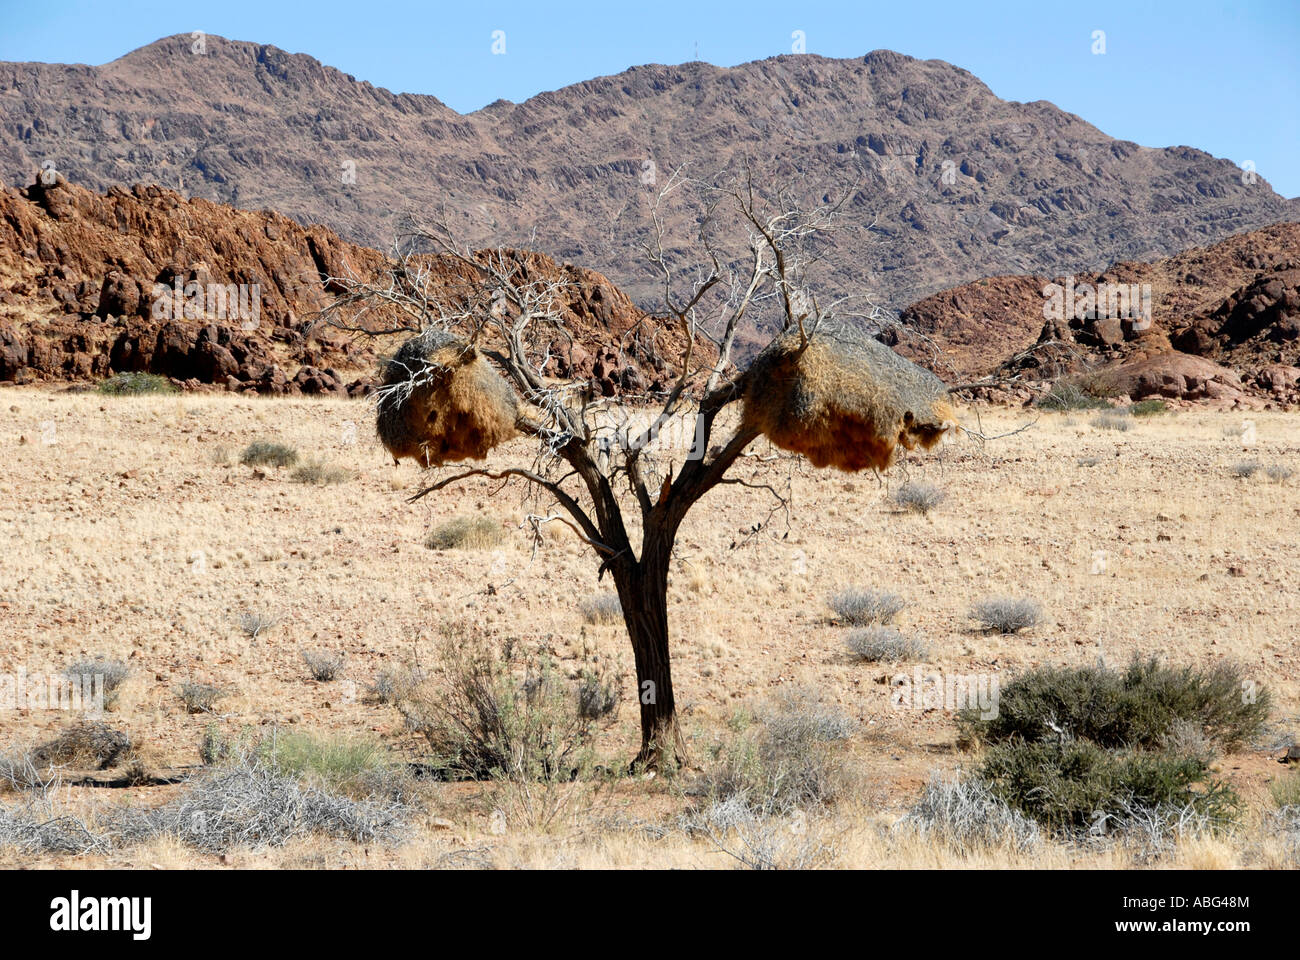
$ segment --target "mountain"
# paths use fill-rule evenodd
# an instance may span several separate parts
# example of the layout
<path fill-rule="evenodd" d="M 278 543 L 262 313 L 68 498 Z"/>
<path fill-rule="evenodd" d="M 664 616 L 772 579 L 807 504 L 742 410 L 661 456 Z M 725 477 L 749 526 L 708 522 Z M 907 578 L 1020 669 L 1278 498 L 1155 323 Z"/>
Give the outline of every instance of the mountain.
<path fill-rule="evenodd" d="M 656 284 L 642 254 L 653 198 L 679 166 L 698 178 L 747 160 L 762 186 L 789 182 L 805 204 L 829 203 L 843 190 L 849 199 L 826 261 L 825 284 L 833 294 L 866 293 L 893 310 L 958 283 L 984 276 L 1084 272 L 1121 260 L 1150 260 L 1276 222 L 1300 219 L 1300 201 L 1280 198 L 1265 181 L 1192 147 L 1149 148 L 1116 139 L 1045 101 L 1022 103 L 1000 100 L 970 72 L 881 50 L 851 61 L 792 54 L 724 69 L 702 63 L 643 66 L 461 116 L 433 96 L 389 93 L 300 54 L 209 35 L 200 54 L 187 34 L 155 42 L 103 66 L 0 63 L 0 175 L 13 187 L 27 184 L 42 164 L 96 190 L 144 181 L 248 210 L 272 208 L 302 223 L 326 225 L 348 241 L 387 250 L 403 212 L 447 212 L 469 243 L 526 247 L 604 270 L 644 308 L 655 308 Z M 699 209 L 681 192 L 663 210 L 670 237 L 686 244 L 698 231 Z"/>
<path fill-rule="evenodd" d="M 25 188 L 0 190 L 0 381 L 87 380 L 118 371 L 150 371 L 195 387 L 206 383 L 245 393 L 365 393 L 372 387 L 378 356 L 394 347 L 397 337 L 354 340 L 337 328 L 319 323 L 316 316 L 340 290 L 333 278 L 379 279 L 390 265 L 381 252 L 349 243 L 321 225 L 304 227 L 277 213 L 242 211 L 151 185 L 93 193 L 58 175 Z M 672 359 L 683 355 L 684 333 L 642 312 L 603 275 L 532 252 L 505 250 L 505 260 L 527 280 L 563 282 L 556 299 L 567 337 L 551 332 L 535 345 L 539 356 L 548 356 L 547 374 L 590 379 L 604 396 L 662 391 L 673 376 Z M 423 260 L 438 295 L 453 303 L 463 288 L 464 270 L 437 258 Z M 712 345 L 701 341 L 694 350 L 696 358 L 717 358 Z"/>

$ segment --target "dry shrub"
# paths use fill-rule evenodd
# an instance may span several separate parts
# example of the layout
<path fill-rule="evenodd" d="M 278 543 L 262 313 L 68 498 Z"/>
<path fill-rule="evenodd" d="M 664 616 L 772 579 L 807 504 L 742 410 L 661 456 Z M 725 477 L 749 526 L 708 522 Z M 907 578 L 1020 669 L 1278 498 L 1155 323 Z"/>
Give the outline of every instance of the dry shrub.
<path fill-rule="evenodd" d="M 501 524 L 486 517 L 459 516 L 434 528 L 425 539 L 424 545 L 431 550 L 467 549 L 483 549 L 497 545 L 504 541 L 506 535 Z"/>
<path fill-rule="evenodd" d="M 177 693 L 184 704 L 188 713 L 211 712 L 219 699 L 227 696 L 227 692 L 221 688 L 210 684 L 186 681 L 178 687 Z"/>
<path fill-rule="evenodd" d="M 1005 848 L 1023 852 L 1033 849 L 1042 841 L 1038 823 L 1009 805 L 994 794 L 986 783 L 977 778 L 960 778 L 946 779 L 937 773 L 933 773 L 921 797 L 896 826 L 900 829 L 913 829 L 923 837 L 940 841 L 962 855 L 969 855 L 987 850 Z"/>
<path fill-rule="evenodd" d="M 979 622 L 985 631 L 1012 634 L 1037 624 L 1042 615 L 1041 605 L 1030 598 L 991 598 L 976 604 L 970 613 L 971 617 Z"/>
<path fill-rule="evenodd" d="M 749 371 L 744 403 L 743 425 L 766 436 L 776 446 L 806 456 L 815 467 L 833 466 L 843 470 L 886 469 L 893 461 L 897 447 L 931 449 L 957 419 L 946 386 L 933 374 L 903 358 L 859 327 L 838 323 L 822 323 L 805 342 L 797 326 L 785 332 L 761 352 Z"/>
<path fill-rule="evenodd" d="M 896 506 L 907 512 L 918 513 L 925 515 L 943 503 L 946 498 L 945 492 L 936 485 L 924 482 L 907 482 L 902 484 L 895 490 L 892 498 Z"/>
<path fill-rule="evenodd" d="M 409 457 L 427 467 L 468 459 L 484 459 L 491 449 L 516 435 L 517 400 L 510 386 L 475 347 L 439 329 L 432 327 L 407 341 L 383 367 L 383 384 L 377 392 L 377 429 L 381 442 L 396 460 Z"/>
<path fill-rule="evenodd" d="M 295 482 L 314 485 L 327 485 L 340 484 L 351 480 L 355 474 L 351 470 L 317 460 L 309 460 L 295 468 L 291 475 L 291 479 Z"/>
<path fill-rule="evenodd" d="M 449 779 L 502 780 L 516 783 L 570 781 L 590 769 L 596 721 L 579 706 L 578 689 L 564 680 L 544 652 L 530 649 L 521 651 L 518 664 L 501 659 L 484 639 L 459 626 L 447 627 L 438 649 L 439 671 L 396 691 L 396 705 L 411 730 L 427 740 L 433 768 Z"/>
<path fill-rule="evenodd" d="M 103 704 L 105 708 L 111 708 L 117 700 L 122 683 L 127 679 L 130 671 L 124 662 L 99 656 L 92 660 L 79 662 L 65 669 L 65 676 L 84 690 L 100 686 L 103 692 Z"/>
<path fill-rule="evenodd" d="M 615 592 L 604 592 L 587 597 L 580 602 L 580 612 L 585 623 L 604 626 L 621 624 L 623 620 L 623 612 L 620 599 Z"/>
<path fill-rule="evenodd" d="M 906 605 L 906 601 L 893 592 L 847 587 L 837 591 L 828 598 L 828 604 L 838 617 L 851 625 L 860 626 L 889 624 L 893 619 Z"/>
<path fill-rule="evenodd" d="M 315 650 L 302 650 L 301 655 L 314 679 L 321 682 L 329 682 L 334 680 L 341 672 L 346 663 L 346 654 L 341 651 Z"/>
<path fill-rule="evenodd" d="M 742 729 L 730 743 L 716 745 L 712 761 L 695 790 L 715 805 L 733 798 L 760 817 L 789 814 L 797 809 L 816 808 L 834 799 L 844 788 L 846 775 L 835 744 L 851 735 L 854 722 L 839 708 L 808 688 L 792 688 L 782 691 L 758 712 L 757 722 Z"/>
<path fill-rule="evenodd" d="M 298 452 L 293 447 L 275 442 L 258 440 L 251 443 L 247 446 L 241 455 L 241 464 L 255 466 L 263 466 L 267 465 L 279 467 L 291 466 L 298 461 Z"/>
<path fill-rule="evenodd" d="M 846 645 L 854 656 L 866 662 L 895 662 L 909 660 L 923 660 L 929 653 L 928 645 L 922 641 L 912 637 L 906 637 L 896 630 L 888 627 L 870 627 L 851 631 L 846 639 Z"/>
<path fill-rule="evenodd" d="M 42 766 L 72 765 L 105 769 L 114 766 L 131 751 L 131 739 L 125 732 L 112 729 L 102 722 L 92 721 L 83 721 L 63 732 L 53 740 L 33 750 L 30 755 L 33 762 Z"/>

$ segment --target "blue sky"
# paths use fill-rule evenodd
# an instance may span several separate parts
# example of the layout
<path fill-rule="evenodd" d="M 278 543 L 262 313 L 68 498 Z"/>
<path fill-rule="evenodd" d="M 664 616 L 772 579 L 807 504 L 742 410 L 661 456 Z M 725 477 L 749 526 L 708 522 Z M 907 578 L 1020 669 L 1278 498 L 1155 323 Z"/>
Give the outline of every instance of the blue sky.
<path fill-rule="evenodd" d="M 602 3 L 528 2 L 347 2 L 275 3 L 234 0 L 213 4 L 0 0 L 0 60 L 103 63 L 163 36 L 197 30 L 299 51 L 392 91 L 433 94 L 460 112 L 470 111 L 500 98 L 519 101 L 539 92 L 644 63 L 679 63 L 697 58 L 722 66 L 791 52 L 793 31 L 804 31 L 807 53 L 853 58 L 877 48 L 950 61 L 975 73 L 1001 97 L 1022 101 L 1044 99 L 1081 116 L 1108 134 L 1150 146 L 1191 145 L 1240 163 L 1248 161 L 1284 196 L 1300 196 L 1300 0 L 1237 2 L 989 2 L 917 0 L 800 3 L 609 0 Z M 505 55 L 492 55 L 492 33 L 505 32 Z M 1105 32 L 1105 54 L 1092 53 L 1097 29 Z"/>

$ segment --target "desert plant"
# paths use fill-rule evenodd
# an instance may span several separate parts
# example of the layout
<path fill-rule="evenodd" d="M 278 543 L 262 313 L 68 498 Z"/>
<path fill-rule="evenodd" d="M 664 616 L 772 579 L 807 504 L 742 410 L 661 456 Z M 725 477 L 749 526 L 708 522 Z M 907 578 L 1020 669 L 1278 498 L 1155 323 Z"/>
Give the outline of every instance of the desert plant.
<path fill-rule="evenodd" d="M 431 765 L 450 779 L 492 779 L 516 782 L 569 780 L 588 771 L 592 757 L 593 719 L 579 711 L 576 693 L 563 682 L 549 658 L 539 650 L 525 649 L 516 659 L 517 670 L 496 655 L 482 639 L 462 627 L 450 626 L 439 645 L 440 674 L 399 692 L 396 705 L 411 730 L 424 738 L 432 753 Z"/>
<path fill-rule="evenodd" d="M 927 644 L 915 638 L 905 636 L 895 629 L 887 627 L 869 627 L 849 632 L 845 644 L 856 658 L 869 662 L 894 662 L 908 660 L 922 660 L 928 655 L 929 649 Z"/>
<path fill-rule="evenodd" d="M 1268 465 L 1265 469 L 1265 476 L 1271 481 L 1277 483 L 1281 483 L 1289 479 L 1293 476 L 1293 470 L 1289 467 L 1283 464 L 1274 463 Z"/>
<path fill-rule="evenodd" d="M 1240 668 L 1226 663 L 1207 668 L 1165 666 L 1156 658 L 1133 660 L 1126 669 L 1118 670 L 1099 665 L 1080 667 L 1039 667 L 1021 674 L 1000 689 L 997 716 L 985 719 L 975 709 L 958 712 L 958 723 L 965 737 L 989 743 L 1067 738 L 1086 740 L 1108 748 L 1179 749 L 1184 752 L 1204 753 L 1190 744 L 1187 729 L 1199 731 L 1220 748 L 1233 750 L 1260 733 L 1268 717 L 1272 695 L 1266 688 L 1254 689 L 1246 697 Z"/>
<path fill-rule="evenodd" d="M 276 729 L 273 734 L 262 737 L 256 749 L 256 757 L 275 773 L 297 779 L 305 784 L 321 786 L 335 792 L 352 793 L 389 767 L 387 752 L 379 741 L 362 736 L 319 735 L 310 732 Z"/>
<path fill-rule="evenodd" d="M 905 482 L 894 491 L 892 500 L 903 511 L 925 514 L 938 507 L 946 498 L 945 492 L 934 484 L 923 482 Z"/>
<path fill-rule="evenodd" d="M 927 839 L 939 840 L 961 854 L 966 855 L 990 849 L 1007 848 L 1018 851 L 1028 851 L 1042 842 L 1038 823 L 994 794 L 986 782 L 976 777 L 946 778 L 935 772 L 920 797 L 895 827 L 914 830 Z"/>
<path fill-rule="evenodd" d="M 184 793 L 162 806 L 144 811 L 128 808 L 119 815 L 114 832 L 128 841 L 137 842 L 161 836 L 174 837 L 185 845 L 204 852 L 218 854 L 235 847 L 280 846 L 292 840 L 319 834 L 360 843 L 391 842 L 403 838 L 412 811 L 402 802 L 386 798 L 353 799 L 320 786 L 304 784 L 297 777 L 281 773 L 256 756 L 244 756 L 214 767 L 194 781 Z"/>
<path fill-rule="evenodd" d="M 580 716 L 590 720 L 603 720 L 616 718 L 619 707 L 619 684 L 618 677 L 607 672 L 602 663 L 584 669 L 580 678 L 577 693 L 577 708 Z"/>
<path fill-rule="evenodd" d="M 1189 809 L 1217 824 L 1233 822 L 1241 808 L 1240 800 L 1228 786 L 1210 778 L 1209 763 L 1204 757 L 1188 757 L 1171 753 L 1125 749 L 1112 751 L 1085 740 L 1031 743 L 1017 740 L 991 746 L 979 770 L 979 776 L 987 782 L 994 794 L 1013 807 L 1053 829 L 1067 833 L 1096 832 L 1109 818 L 1121 818 L 1134 807 Z"/>
<path fill-rule="evenodd" d="M 434 528 L 426 538 L 424 544 L 427 548 L 440 551 L 454 549 L 481 549 L 497 545 L 505 539 L 505 532 L 500 524 L 486 517 L 459 516 Z"/>
<path fill-rule="evenodd" d="M 1093 395 L 1078 384 L 1065 381 L 1056 381 L 1046 394 L 1038 399 L 1037 405 L 1044 409 L 1057 411 L 1105 408 L 1109 406 L 1105 399 Z"/>
<path fill-rule="evenodd" d="M 1277 807 L 1294 807 L 1300 809 L 1300 771 L 1292 771 L 1283 776 L 1278 777 L 1270 787 L 1270 794 Z"/>
<path fill-rule="evenodd" d="M 715 745 L 711 761 L 694 790 L 714 804 L 733 798 L 760 817 L 789 814 L 796 809 L 815 807 L 831 801 L 843 790 L 845 778 L 843 764 L 833 745 L 851 735 L 854 727 L 852 720 L 838 707 L 827 702 L 819 693 L 806 688 L 789 688 L 780 693 L 758 711 L 753 724 L 728 742 Z"/>
<path fill-rule="evenodd" d="M 976 604 L 970 612 L 971 618 L 979 622 L 985 631 L 1010 634 L 1035 626 L 1042 616 L 1041 604 L 1031 598 L 1000 597 L 987 599 Z"/>
<path fill-rule="evenodd" d="M 104 708 L 111 708 L 116 703 L 122 683 L 129 677 L 129 669 L 123 661 L 97 656 L 93 660 L 77 662 L 65 670 L 65 676 L 84 690 L 92 690 L 97 686 L 102 689 Z"/>
<path fill-rule="evenodd" d="M 313 650 L 302 650 L 301 655 L 314 679 L 321 682 L 331 682 L 337 678 L 346 663 L 346 654 L 341 651 Z"/>
<path fill-rule="evenodd" d="M 298 461 L 299 455 L 296 449 L 285 444 L 270 441 L 258 440 L 250 443 L 241 454 L 241 463 L 245 465 L 286 467 L 291 466 Z"/>
<path fill-rule="evenodd" d="M 1260 463 L 1256 460 L 1242 460 L 1232 465 L 1231 470 L 1233 475 L 1244 479 L 1248 479 L 1254 476 L 1260 468 Z"/>
<path fill-rule="evenodd" d="M 1151 416 L 1166 413 L 1170 409 L 1164 401 L 1152 398 L 1139 401 L 1130 404 L 1127 409 L 1129 414 L 1133 416 Z"/>
<path fill-rule="evenodd" d="M 623 618 L 622 606 L 617 594 L 613 592 L 604 592 L 584 598 L 579 605 L 581 615 L 585 623 L 596 625 L 612 625 L 621 623 Z"/>
<path fill-rule="evenodd" d="M 249 611 L 242 612 L 239 616 L 238 623 L 241 631 L 250 639 L 255 639 L 263 633 L 273 628 L 278 622 L 278 618 L 261 611 Z"/>
<path fill-rule="evenodd" d="M 206 683 L 187 681 L 180 685 L 177 692 L 188 713 L 211 712 L 217 701 L 227 696 L 227 692 L 219 687 Z"/>
<path fill-rule="evenodd" d="M 905 607 L 906 603 L 901 597 L 891 592 L 848 587 L 837 591 L 828 598 L 828 604 L 838 617 L 851 625 L 860 626 L 889 624 L 897 613 Z"/>
<path fill-rule="evenodd" d="M 33 749 L 29 755 L 35 764 L 46 767 L 69 764 L 106 769 L 116 765 L 131 752 L 131 738 L 125 732 L 113 729 L 100 721 L 81 721 L 64 730 L 53 740 Z"/>
<path fill-rule="evenodd" d="M 1115 410 L 1099 414 L 1092 422 L 1096 428 L 1124 432 L 1130 430 L 1133 425 L 1132 419 L 1125 410 Z"/>
<path fill-rule="evenodd" d="M 155 394 L 164 393 L 175 393 L 176 389 L 167 378 L 156 374 L 141 372 L 120 372 L 97 383 L 96 388 L 100 393 L 114 396 Z"/>
<path fill-rule="evenodd" d="M 330 485 L 343 483 L 352 479 L 354 475 L 353 471 L 336 465 L 331 465 L 319 460 L 309 460 L 295 467 L 290 476 L 292 481 L 299 483 L 317 485 Z"/>

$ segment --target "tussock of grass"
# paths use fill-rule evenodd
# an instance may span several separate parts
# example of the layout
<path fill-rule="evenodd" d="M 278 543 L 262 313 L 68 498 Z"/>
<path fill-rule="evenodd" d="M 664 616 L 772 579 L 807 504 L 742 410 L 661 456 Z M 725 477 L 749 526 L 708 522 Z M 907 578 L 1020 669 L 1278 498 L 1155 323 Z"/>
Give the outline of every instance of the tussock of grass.
<path fill-rule="evenodd" d="M 923 660 L 928 656 L 929 650 L 928 645 L 917 639 L 905 636 L 895 629 L 887 627 L 870 627 L 850 632 L 846 640 L 846 645 L 854 656 L 866 662 L 894 662 L 910 660 Z"/>
<path fill-rule="evenodd" d="M 1248 479 L 1254 476 L 1260 468 L 1260 463 L 1256 460 L 1244 460 L 1236 463 L 1230 468 L 1232 473 L 1239 478 Z"/>
<path fill-rule="evenodd" d="M 761 817 L 789 814 L 797 809 L 816 807 L 831 801 L 843 791 L 846 777 L 838 742 L 850 736 L 854 728 L 852 720 L 837 706 L 826 701 L 819 693 L 807 688 L 787 688 L 759 710 L 755 722 L 739 732 L 730 742 L 715 745 L 712 761 L 693 790 L 715 804 L 730 800 Z"/>
<path fill-rule="evenodd" d="M 605 592 L 584 598 L 580 603 L 580 612 L 585 623 L 596 625 L 615 625 L 623 623 L 623 612 L 618 595 L 613 592 Z"/>
<path fill-rule="evenodd" d="M 892 499 L 896 506 L 905 511 L 925 515 L 943 503 L 946 498 L 946 493 L 934 484 L 923 482 L 907 482 L 900 485 L 894 492 Z"/>
<path fill-rule="evenodd" d="M 1133 416 L 1143 417 L 1163 414 L 1169 412 L 1169 407 L 1164 401 L 1157 399 L 1148 399 L 1131 403 L 1128 407 L 1128 413 Z"/>
<path fill-rule="evenodd" d="M 1101 414 L 1092 421 L 1093 425 L 1098 428 L 1123 432 L 1129 431 L 1133 425 L 1132 418 L 1124 411 L 1117 410 Z"/>
<path fill-rule="evenodd" d="M 295 468 L 290 475 L 292 480 L 299 483 L 315 485 L 331 485 L 345 483 L 354 477 L 353 471 L 339 466 L 327 464 L 322 461 L 314 460 L 309 460 Z"/>
<path fill-rule="evenodd" d="M 506 535 L 500 523 L 486 517 L 459 516 L 434 528 L 425 539 L 425 546 L 430 549 L 440 551 L 454 549 L 470 550 L 487 548 L 503 543 Z"/>
<path fill-rule="evenodd" d="M 247 446 L 241 455 L 241 463 L 245 465 L 286 467 L 291 466 L 297 462 L 299 458 L 297 450 L 290 446 L 275 442 L 258 440 L 251 443 Z"/>

